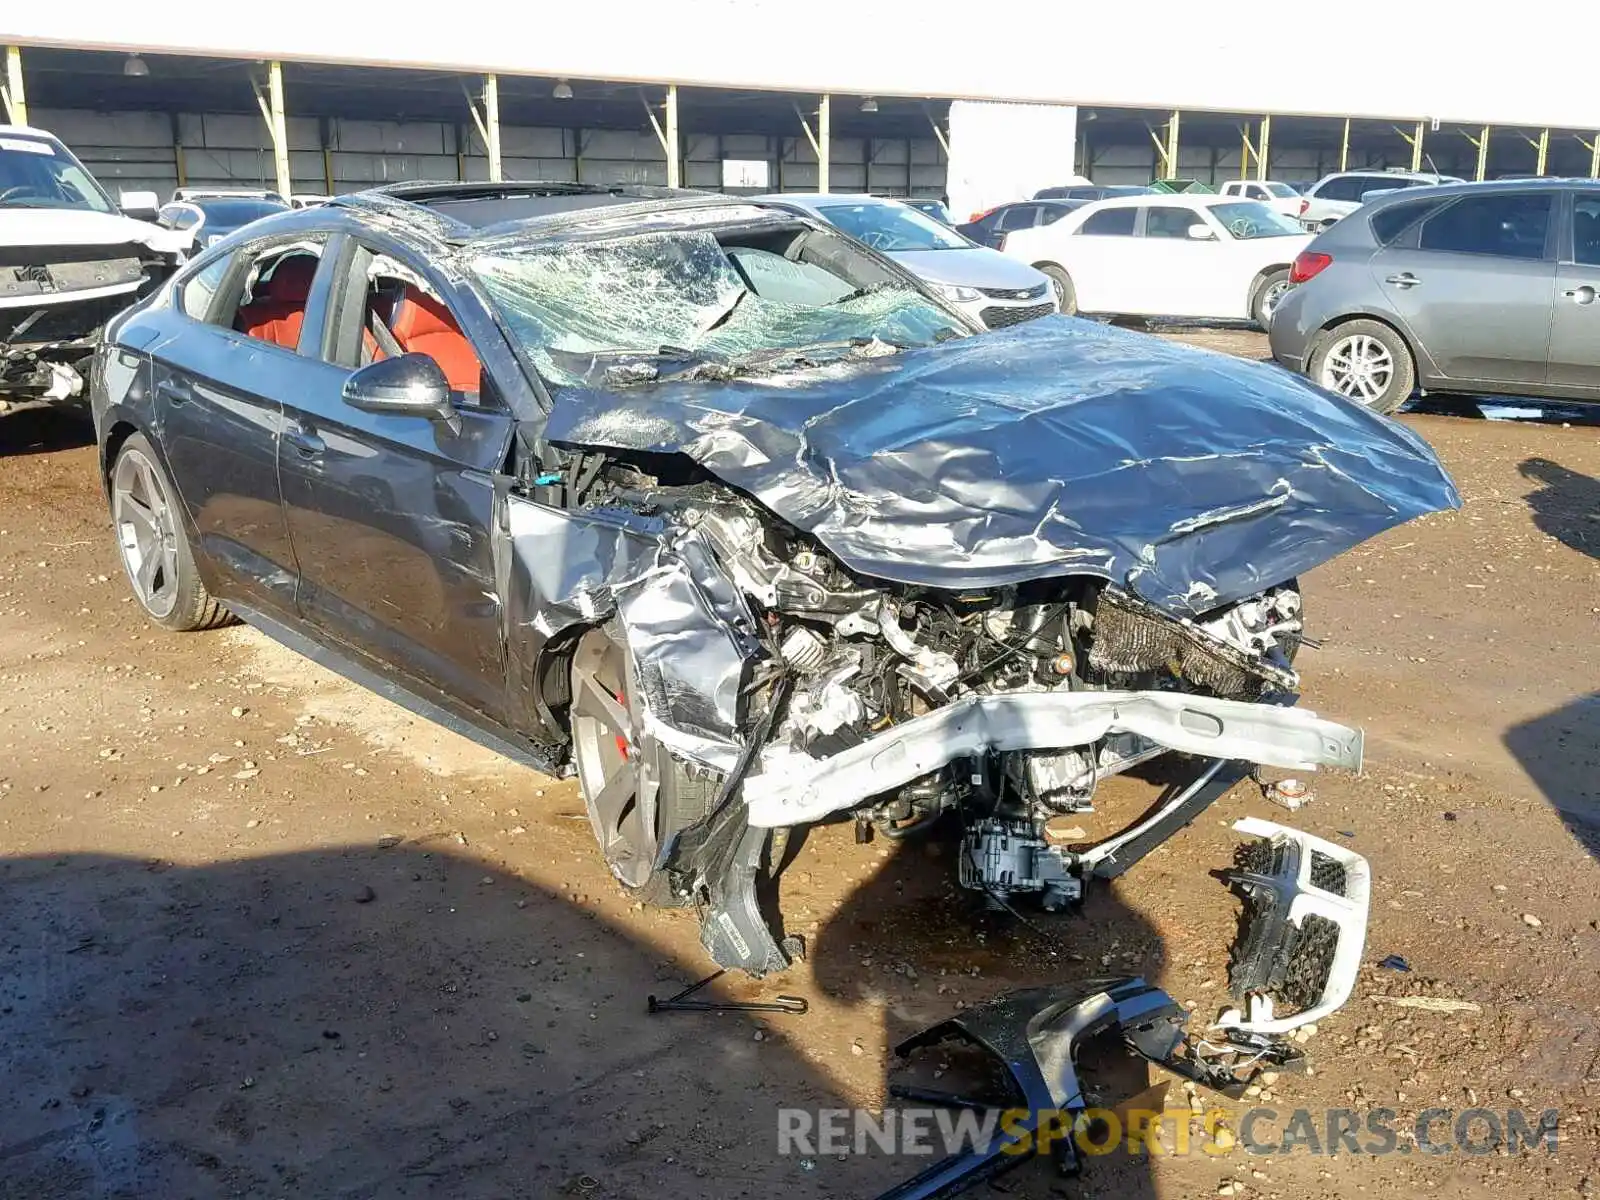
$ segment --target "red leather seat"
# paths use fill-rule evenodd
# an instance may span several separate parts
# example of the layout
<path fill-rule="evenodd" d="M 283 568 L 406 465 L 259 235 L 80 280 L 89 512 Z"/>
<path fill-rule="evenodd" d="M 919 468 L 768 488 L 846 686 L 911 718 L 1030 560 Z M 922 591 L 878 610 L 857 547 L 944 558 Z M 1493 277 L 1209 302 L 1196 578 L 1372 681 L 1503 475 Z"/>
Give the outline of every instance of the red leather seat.
<path fill-rule="evenodd" d="M 408 286 L 404 296 L 395 307 L 389 325 L 401 349 L 408 353 L 421 353 L 432 357 L 444 372 L 453 390 L 476 395 L 481 389 L 481 365 L 471 344 L 443 304 L 416 288 Z"/>
<path fill-rule="evenodd" d="M 249 336 L 270 342 L 290 350 L 297 348 L 310 288 L 318 266 L 318 259 L 310 255 L 300 254 L 281 260 L 252 303 L 240 307 L 236 315 L 235 328 Z"/>

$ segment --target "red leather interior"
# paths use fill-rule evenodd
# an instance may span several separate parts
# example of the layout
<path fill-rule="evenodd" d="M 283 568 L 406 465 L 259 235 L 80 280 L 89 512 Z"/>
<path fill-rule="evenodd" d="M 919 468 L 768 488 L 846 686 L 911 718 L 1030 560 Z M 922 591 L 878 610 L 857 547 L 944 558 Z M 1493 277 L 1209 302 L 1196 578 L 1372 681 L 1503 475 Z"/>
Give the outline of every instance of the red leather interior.
<path fill-rule="evenodd" d="M 268 341 L 290 350 L 297 348 L 310 289 L 318 264 L 317 257 L 301 254 L 283 259 L 258 291 L 257 297 L 249 304 L 241 306 L 236 314 L 235 328 L 249 336 Z"/>
<path fill-rule="evenodd" d="M 448 378 L 452 390 L 477 395 L 481 386 L 481 365 L 470 342 L 460 330 L 450 313 L 440 302 L 418 289 L 408 286 L 404 296 L 395 307 L 389 325 L 398 343 L 405 352 L 427 354 L 435 360 Z"/>

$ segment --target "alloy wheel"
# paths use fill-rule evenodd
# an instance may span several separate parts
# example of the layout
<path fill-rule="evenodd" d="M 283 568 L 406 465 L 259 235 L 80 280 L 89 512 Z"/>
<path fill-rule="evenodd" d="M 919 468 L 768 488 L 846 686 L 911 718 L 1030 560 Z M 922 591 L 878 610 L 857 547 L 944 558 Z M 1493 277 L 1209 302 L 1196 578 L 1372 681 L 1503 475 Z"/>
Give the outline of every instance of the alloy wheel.
<path fill-rule="evenodd" d="M 1270 325 L 1272 317 L 1278 305 L 1289 290 L 1291 286 L 1285 278 L 1268 286 L 1263 293 L 1259 302 L 1260 315 L 1264 326 Z"/>
<path fill-rule="evenodd" d="M 159 468 L 141 451 L 129 446 L 118 458 L 111 484 L 112 516 L 122 561 L 137 598 L 150 615 L 161 620 L 171 614 L 178 600 L 178 521 L 169 504 L 158 476 Z"/>
<path fill-rule="evenodd" d="M 1339 339 L 1328 351 L 1324 361 L 1319 382 L 1330 390 L 1370 406 L 1379 401 L 1389 388 L 1395 376 L 1395 362 L 1390 351 L 1381 341 L 1367 334 L 1356 334 Z"/>
<path fill-rule="evenodd" d="M 571 676 L 573 689 L 571 719 L 574 756 L 589 818 L 607 863 L 619 881 L 629 888 L 643 887 L 655 869 L 659 852 L 657 829 L 658 781 L 655 769 L 656 743 L 640 726 L 625 647 L 601 629 L 586 634 L 575 652 Z"/>

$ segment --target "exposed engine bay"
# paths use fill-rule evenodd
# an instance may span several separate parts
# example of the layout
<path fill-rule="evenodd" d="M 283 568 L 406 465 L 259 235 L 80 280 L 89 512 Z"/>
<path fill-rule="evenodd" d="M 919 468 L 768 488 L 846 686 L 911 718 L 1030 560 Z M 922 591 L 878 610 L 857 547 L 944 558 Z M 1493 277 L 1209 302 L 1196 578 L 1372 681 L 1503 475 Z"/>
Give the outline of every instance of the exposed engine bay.
<path fill-rule="evenodd" d="M 632 562 L 624 540 L 598 555 L 611 569 L 609 580 L 587 579 L 561 605 L 593 617 L 614 602 L 626 621 L 647 720 L 659 742 L 698 776 L 714 781 L 724 797 L 712 815 L 740 811 L 726 802 L 742 790 L 746 843 L 815 820 L 847 819 L 894 840 L 954 823 L 960 843 L 959 882 L 1001 909 L 1023 901 L 1054 911 L 1080 898 L 1090 877 L 1116 875 L 1179 829 L 1242 776 L 1239 760 L 1311 768 L 1323 763 L 1359 767 L 1359 735 L 1293 708 L 1296 653 L 1304 639 L 1301 596 L 1292 580 L 1195 618 L 1174 617 L 1100 578 L 1073 576 L 957 593 L 888 583 L 854 574 L 816 541 L 714 480 L 667 460 L 586 455 L 524 482 L 523 494 L 656 533 L 655 547 Z M 788 956 L 770 940 L 753 899 L 717 899 L 727 856 L 708 854 L 713 829 L 684 830 L 666 864 L 680 896 L 701 906 L 708 948 L 721 964 L 760 971 L 782 968 Z M 1113 838 L 1091 839 L 1079 825 L 1094 811 L 1097 784 L 1174 748 L 1200 755 L 1194 780 L 1137 825 Z M 686 580 L 668 561 L 691 564 L 700 608 L 726 621 L 727 637 L 698 650 L 664 631 L 658 651 L 652 627 Z M 662 589 L 647 607 L 644 595 L 653 583 Z"/>

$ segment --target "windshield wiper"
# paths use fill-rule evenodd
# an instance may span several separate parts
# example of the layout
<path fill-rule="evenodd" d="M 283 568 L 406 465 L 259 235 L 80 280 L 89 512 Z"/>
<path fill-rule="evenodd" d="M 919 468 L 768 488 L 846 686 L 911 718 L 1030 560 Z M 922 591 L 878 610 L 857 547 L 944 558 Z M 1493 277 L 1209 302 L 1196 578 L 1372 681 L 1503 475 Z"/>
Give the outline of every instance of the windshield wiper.
<path fill-rule="evenodd" d="M 727 322 L 741 303 L 750 293 L 749 288 L 742 287 L 732 300 L 709 324 L 705 325 L 701 331 L 701 336 L 716 330 Z"/>

